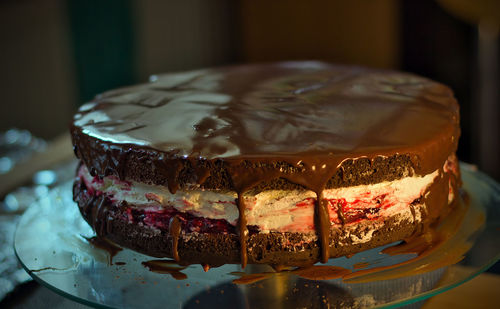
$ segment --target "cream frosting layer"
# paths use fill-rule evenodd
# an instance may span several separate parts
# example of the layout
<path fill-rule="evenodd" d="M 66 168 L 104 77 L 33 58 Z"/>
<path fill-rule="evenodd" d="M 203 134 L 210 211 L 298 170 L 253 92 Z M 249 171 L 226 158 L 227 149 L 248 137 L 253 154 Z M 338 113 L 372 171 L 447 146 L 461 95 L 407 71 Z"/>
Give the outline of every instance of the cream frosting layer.
<path fill-rule="evenodd" d="M 223 219 L 236 226 L 238 216 L 238 211 L 235 201 L 237 196 L 236 192 L 195 189 L 191 190 L 180 190 L 172 195 L 166 187 L 146 184 L 130 181 L 121 181 L 115 176 L 109 176 L 102 179 L 91 176 L 87 168 L 83 164 L 78 172 L 78 177 L 83 180 L 89 189 L 109 196 L 113 202 L 119 205 L 124 202 L 135 207 L 153 211 L 168 207 L 174 208 L 178 211 L 189 213 L 195 216 L 213 219 Z M 329 205 L 331 225 L 351 225 L 366 220 L 383 222 L 385 218 L 401 213 L 403 219 L 420 220 L 420 212 L 414 213 L 410 212 L 410 204 L 423 195 L 439 174 L 438 169 L 429 175 L 408 177 L 399 180 L 382 182 L 381 183 L 340 188 L 327 189 L 322 193 Z M 291 232 L 314 233 L 314 214 L 315 192 L 307 190 L 269 190 L 254 194 L 245 194 L 247 224 L 257 226 L 261 232 L 277 231 L 282 232 Z M 357 239 L 352 241 L 359 242 L 369 241 L 369 234 L 367 239 Z"/>

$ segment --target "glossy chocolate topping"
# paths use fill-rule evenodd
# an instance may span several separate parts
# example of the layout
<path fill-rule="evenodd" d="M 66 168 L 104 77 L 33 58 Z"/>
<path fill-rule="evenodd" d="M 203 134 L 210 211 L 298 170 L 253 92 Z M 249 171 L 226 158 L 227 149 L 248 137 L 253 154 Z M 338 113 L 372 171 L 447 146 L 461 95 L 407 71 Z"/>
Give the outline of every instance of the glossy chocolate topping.
<path fill-rule="evenodd" d="M 300 161 L 304 159 L 304 155 L 325 157 L 363 155 L 367 153 L 412 148 L 436 139 L 436 135 L 446 135 L 448 140 L 451 132 L 456 131 L 458 119 L 458 107 L 449 88 L 426 79 L 407 74 L 334 66 L 317 62 L 299 62 L 264 65 L 242 66 L 154 76 L 148 84 L 111 91 L 99 96 L 91 103 L 84 105 L 75 117 L 75 125 L 85 133 L 96 138 L 118 144 L 131 144 L 145 146 L 179 156 L 194 156 L 208 159 L 223 158 L 267 158 L 271 156 Z"/>
<path fill-rule="evenodd" d="M 211 170 L 196 162 L 222 162 L 234 189 L 238 194 L 242 264 L 246 263 L 245 241 L 247 232 L 244 215 L 243 193 L 265 181 L 282 178 L 315 191 L 319 198 L 327 183 L 348 159 L 389 157 L 401 154 L 409 156 L 415 174 L 423 175 L 442 167 L 448 156 L 456 150 L 459 135 L 458 106 L 450 89 L 443 85 L 411 74 L 332 65 L 320 62 L 286 62 L 273 64 L 235 66 L 154 76 L 150 83 L 107 92 L 81 107 L 72 126 L 73 142 L 77 156 L 97 175 L 117 174 L 122 178 L 127 178 L 128 157 L 133 153 L 135 157 L 149 157 L 145 164 L 156 173 L 164 176 L 171 191 L 175 192 L 180 186 L 177 178 L 187 161 L 195 170 L 194 182 L 201 184 L 210 176 Z M 328 250 L 323 247 L 328 244 L 329 224 L 327 206 L 320 202 L 316 206 L 316 224 L 320 241 L 323 246 L 321 261 L 328 260 Z M 275 162 L 285 162 L 293 169 L 283 169 Z"/>

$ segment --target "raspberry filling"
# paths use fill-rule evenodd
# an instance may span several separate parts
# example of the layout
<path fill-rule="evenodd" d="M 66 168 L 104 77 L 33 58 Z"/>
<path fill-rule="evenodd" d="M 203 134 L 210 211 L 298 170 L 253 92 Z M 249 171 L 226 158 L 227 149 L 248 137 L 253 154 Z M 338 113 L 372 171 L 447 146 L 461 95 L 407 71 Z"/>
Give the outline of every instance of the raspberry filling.
<path fill-rule="evenodd" d="M 167 208 L 155 210 L 140 209 L 128 207 L 123 213 L 122 218 L 130 223 L 134 224 L 141 223 L 147 226 L 156 228 L 163 231 L 168 231 L 171 219 L 176 216 L 181 223 L 181 230 L 187 233 L 197 232 L 198 233 L 207 233 L 236 234 L 236 228 L 230 224 L 225 220 L 219 219 L 213 219 L 198 217 L 187 213 L 183 213 L 171 208 Z M 258 227 L 254 226 L 247 226 L 250 234 L 258 233 Z"/>
<path fill-rule="evenodd" d="M 168 231 L 171 219 L 177 217 L 181 224 L 181 231 L 188 233 L 196 232 L 197 233 L 236 234 L 236 227 L 232 225 L 227 221 L 223 219 L 214 219 L 198 217 L 188 213 L 180 212 L 171 207 L 158 209 L 154 207 L 142 208 L 122 207 L 120 206 L 121 218 L 131 224 L 141 224 L 164 231 Z M 85 187 L 84 191 L 87 199 L 91 199 L 94 196 L 102 196 L 104 192 L 87 187 L 84 181 L 81 181 L 80 185 Z M 250 235 L 258 233 L 259 231 L 258 227 L 253 225 L 248 225 L 247 227 Z M 106 196 L 110 203 L 116 206 L 111 196 Z"/>
<path fill-rule="evenodd" d="M 369 199 L 357 199 L 351 202 L 347 202 L 345 198 L 333 199 L 324 199 L 328 202 L 330 213 L 335 214 L 335 216 L 330 216 L 333 224 L 347 224 L 356 223 L 363 220 L 375 220 L 379 218 L 379 213 L 381 209 L 385 209 L 392 206 L 395 203 L 390 202 L 385 199 L 388 194 L 382 194 Z M 313 198 L 308 198 L 296 204 L 295 207 L 314 207 L 315 199 Z M 368 191 L 367 195 L 369 195 Z"/>
<path fill-rule="evenodd" d="M 187 233 L 212 233 L 235 234 L 239 214 L 235 201 L 237 197 L 235 192 L 202 189 L 182 190 L 172 193 L 164 186 L 139 183 L 134 181 L 120 179 L 116 176 L 112 175 L 101 178 L 91 174 L 83 164 L 79 169 L 77 177 L 90 196 L 104 196 L 119 212 L 127 222 L 151 227 L 156 229 L 168 231 L 172 218 L 177 217 L 183 231 Z M 324 201 L 328 203 L 328 209 L 331 226 L 355 225 L 364 222 L 383 222 L 387 218 L 402 214 L 412 220 L 420 220 L 420 214 L 412 211 L 411 205 L 420 202 L 427 189 L 438 175 L 439 170 L 427 175 L 407 177 L 395 181 L 349 187 L 331 188 L 323 190 Z M 315 233 L 314 217 L 315 201 L 314 192 L 307 190 L 268 190 L 244 196 L 248 229 L 252 232 L 288 232 Z M 445 172 L 453 172 L 454 162 L 445 166 Z"/>
<path fill-rule="evenodd" d="M 236 234 L 236 227 L 232 225 L 227 221 L 222 219 L 213 219 L 201 217 L 197 217 L 191 214 L 179 211 L 172 207 L 163 208 L 151 207 L 144 208 L 120 207 L 122 210 L 121 218 L 131 224 L 141 224 L 164 231 L 168 231 L 171 219 L 177 217 L 181 223 L 181 231 L 188 233 L 207 233 Z M 389 207 L 384 201 L 385 194 L 374 198 L 375 207 L 366 207 L 366 201 L 358 200 L 354 202 L 348 203 L 343 199 L 328 199 L 330 209 L 337 212 L 338 216 L 333 221 L 334 223 L 345 224 L 354 223 L 363 220 L 372 220 L 377 219 L 380 208 Z M 103 192 L 92 188 L 86 187 L 86 192 L 89 198 L 93 196 L 101 196 Z M 315 200 L 311 197 L 295 205 L 298 207 L 310 206 L 314 204 Z M 252 225 L 247 226 L 251 235 L 259 232 L 259 227 Z M 113 199 L 107 196 L 112 203 Z M 82 181 L 82 184 L 86 183 Z"/>

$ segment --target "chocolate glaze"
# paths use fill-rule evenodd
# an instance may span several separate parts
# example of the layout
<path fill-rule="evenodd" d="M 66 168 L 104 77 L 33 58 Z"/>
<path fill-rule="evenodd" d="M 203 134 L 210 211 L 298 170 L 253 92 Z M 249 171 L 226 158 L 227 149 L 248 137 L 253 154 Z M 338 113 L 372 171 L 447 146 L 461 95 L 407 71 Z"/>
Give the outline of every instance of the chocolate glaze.
<path fill-rule="evenodd" d="M 92 194 L 89 191 L 89 195 L 81 195 L 84 200 L 74 199 L 78 202 L 82 202 L 83 207 L 79 208 L 82 215 L 93 229 L 96 232 L 97 238 L 102 238 L 106 236 L 110 232 L 108 222 L 113 219 L 109 214 L 110 210 L 113 206 L 111 201 L 105 195 L 99 194 Z M 74 197 L 79 191 L 87 192 L 88 189 L 83 184 L 79 182 L 75 182 L 73 186 L 73 191 Z M 86 240 L 91 241 L 90 238 Z"/>
<path fill-rule="evenodd" d="M 322 192 L 324 188 L 322 190 L 316 193 L 315 209 L 314 213 L 315 219 L 315 226 L 318 233 L 318 237 L 320 241 L 321 255 L 321 262 L 326 263 L 329 258 L 329 246 L 330 240 L 329 236 L 330 232 L 330 220 L 327 201 L 323 197 Z"/>
<path fill-rule="evenodd" d="M 123 249 L 114 244 L 108 240 L 107 239 L 96 236 L 92 237 L 89 238 L 85 237 L 84 237 L 91 245 L 95 247 L 106 251 L 107 252 L 109 257 L 108 262 L 109 265 L 113 265 L 113 259 L 119 252 L 123 250 Z M 122 262 L 117 262 L 114 264 L 119 265 L 124 265 L 124 263 Z"/>
<path fill-rule="evenodd" d="M 186 268 L 186 266 L 182 266 L 178 265 L 173 261 L 169 260 L 148 260 L 150 261 L 145 261 L 141 263 L 143 266 L 147 267 L 150 271 L 162 274 L 167 274 L 171 275 L 174 279 L 178 280 L 182 280 L 187 279 L 187 275 L 180 271 Z"/>
<path fill-rule="evenodd" d="M 368 158 L 371 164 L 380 157 L 390 157 L 402 154 L 409 156 L 414 174 L 424 175 L 442 167 L 447 157 L 456 150 L 459 135 L 458 106 L 450 89 L 441 84 L 410 74 L 333 65 L 319 62 L 289 62 L 283 63 L 227 67 L 155 76 L 150 83 L 112 91 L 99 96 L 92 102 L 81 107 L 71 128 L 75 153 L 87 166 L 91 172 L 100 176 L 114 174 L 123 179 L 133 177 L 126 168 L 140 161 L 146 168 L 163 176 L 170 191 L 174 192 L 180 188 L 179 176 L 187 166 L 195 170 L 192 183 L 201 185 L 213 176 L 206 164 L 222 164 L 240 201 L 244 193 L 264 182 L 276 179 L 283 179 L 314 191 L 319 198 L 324 188 L 345 162 L 351 159 Z M 315 222 L 321 247 L 321 261 L 325 262 L 329 256 L 329 217 L 320 199 L 315 208 Z M 246 264 L 246 231 L 243 203 L 238 203 L 241 256 L 242 265 Z M 105 216 L 105 209 L 95 215 L 96 226 L 103 231 L 104 226 L 98 224 L 100 214 Z M 286 164 L 291 167 L 283 169 L 280 164 Z"/>
<path fill-rule="evenodd" d="M 179 238 L 181 230 L 181 224 L 177 216 L 174 216 L 171 220 L 169 226 L 169 234 L 171 235 L 172 239 L 172 254 L 175 261 L 179 262 L 180 260 L 178 252 L 178 246 Z"/>
<path fill-rule="evenodd" d="M 315 280 L 328 280 L 342 277 L 352 272 L 345 268 L 336 266 L 320 265 L 313 265 L 313 266 L 295 269 L 292 273 L 306 279 Z"/>
<path fill-rule="evenodd" d="M 240 250 L 241 262 L 242 268 L 246 267 L 247 261 L 247 241 L 248 235 L 247 222 L 245 214 L 245 203 L 239 191 L 238 195 L 237 202 L 239 214 L 238 223 L 238 227 L 240 243 Z"/>

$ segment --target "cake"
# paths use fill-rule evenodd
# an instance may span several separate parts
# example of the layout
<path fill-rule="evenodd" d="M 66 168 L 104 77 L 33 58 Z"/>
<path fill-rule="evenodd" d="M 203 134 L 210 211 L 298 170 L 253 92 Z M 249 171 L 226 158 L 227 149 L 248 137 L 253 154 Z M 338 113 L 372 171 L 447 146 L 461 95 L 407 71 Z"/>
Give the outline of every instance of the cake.
<path fill-rule="evenodd" d="M 156 257 L 170 257 L 183 264 L 199 264 L 213 266 L 229 263 L 246 263 L 296 266 L 328 261 L 329 258 L 348 255 L 400 240 L 407 240 L 426 232 L 436 222 L 452 210 L 460 183 L 456 150 L 460 132 L 458 106 L 451 90 L 442 84 L 412 74 L 308 61 L 231 66 L 151 76 L 149 83 L 108 91 L 80 107 L 70 128 L 75 153 L 80 161 L 73 193 L 82 215 L 99 236 L 125 247 Z"/>

